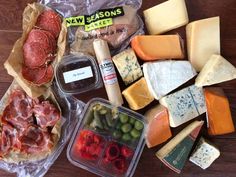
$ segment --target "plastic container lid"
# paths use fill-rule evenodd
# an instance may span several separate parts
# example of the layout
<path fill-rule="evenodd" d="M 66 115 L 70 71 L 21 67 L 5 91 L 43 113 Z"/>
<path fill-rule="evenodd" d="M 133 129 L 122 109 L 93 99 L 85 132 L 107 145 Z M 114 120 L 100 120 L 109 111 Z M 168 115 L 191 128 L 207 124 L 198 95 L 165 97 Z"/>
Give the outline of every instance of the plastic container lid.
<path fill-rule="evenodd" d="M 82 56 L 75 54 L 70 54 L 70 55 L 63 57 L 63 58 L 56 68 L 56 78 L 57 84 L 61 90 L 65 93 L 69 93 L 76 94 L 100 88 L 102 86 L 102 82 L 98 67 L 96 62 L 95 59 L 89 56 L 82 55 Z"/>
<path fill-rule="evenodd" d="M 145 144 L 144 137 L 146 127 L 146 123 L 143 116 L 123 107 L 116 107 L 112 105 L 106 100 L 98 98 L 94 98 L 88 102 L 83 112 L 83 116 L 76 128 L 69 144 L 67 151 L 67 157 L 72 164 L 87 170 L 101 176 L 112 177 L 116 176 L 123 177 L 132 177 L 142 152 Z"/>

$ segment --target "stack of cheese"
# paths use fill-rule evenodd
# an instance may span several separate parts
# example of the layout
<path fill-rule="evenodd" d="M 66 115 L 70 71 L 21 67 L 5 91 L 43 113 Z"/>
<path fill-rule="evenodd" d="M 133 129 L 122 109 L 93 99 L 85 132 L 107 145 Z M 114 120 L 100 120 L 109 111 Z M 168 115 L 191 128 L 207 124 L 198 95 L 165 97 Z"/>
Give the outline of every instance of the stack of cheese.
<path fill-rule="evenodd" d="M 150 35 L 143 35 L 135 36 L 131 42 L 131 48 L 113 57 L 113 61 L 117 68 L 124 83 L 129 86 L 122 93 L 128 103 L 130 108 L 134 110 L 138 110 L 143 108 L 150 104 L 155 98 L 160 103 L 145 113 L 148 124 L 146 136 L 146 144 L 150 148 L 165 142 L 172 136 L 171 129 L 191 120 L 206 112 L 207 112 L 208 132 L 211 135 L 219 135 L 235 132 L 228 100 L 221 88 L 217 87 L 203 87 L 231 80 L 236 78 L 236 68 L 220 55 L 220 21 L 219 17 L 214 17 L 196 21 L 189 23 L 188 15 L 185 0 L 169 0 L 144 11 L 144 17 L 148 31 Z M 203 121 L 195 121 L 184 129 L 161 149 L 156 154 L 159 159 L 175 172 L 180 173 L 186 161 L 203 124 Z M 220 155 L 219 150 L 202 138 L 190 158 L 190 161 L 205 169 Z M 183 40 L 179 35 L 162 35 L 168 31 L 186 25 L 187 48 L 189 61 L 183 60 L 185 58 Z M 178 88 L 190 80 L 197 76 L 195 83 L 180 90 Z M 143 64 L 143 71 L 141 68 L 136 55 Z M 178 91 L 170 93 L 177 89 Z M 200 72 L 198 76 L 196 72 Z"/>

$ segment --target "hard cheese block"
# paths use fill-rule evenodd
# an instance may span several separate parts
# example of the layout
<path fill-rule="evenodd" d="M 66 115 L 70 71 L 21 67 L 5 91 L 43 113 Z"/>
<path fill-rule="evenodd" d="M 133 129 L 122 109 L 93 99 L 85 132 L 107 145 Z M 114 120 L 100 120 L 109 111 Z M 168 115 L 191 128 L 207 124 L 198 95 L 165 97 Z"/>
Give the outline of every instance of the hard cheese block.
<path fill-rule="evenodd" d="M 235 79 L 236 77 L 236 68 L 224 58 L 222 56 L 218 55 L 212 55 L 209 60 L 205 65 L 196 79 L 195 85 L 199 87 L 216 84 L 219 83 Z"/>
<path fill-rule="evenodd" d="M 195 70 L 190 63 L 191 62 L 185 61 L 173 61 L 169 60 L 171 61 L 166 61 L 148 62 L 144 63 L 143 68 L 144 76 L 147 82 L 148 87 L 151 93 L 154 97 L 154 98 L 158 100 L 162 97 L 183 84 L 192 78 L 197 74 Z"/>
<path fill-rule="evenodd" d="M 165 97 L 159 100 L 160 104 L 161 104 L 166 107 L 167 107 L 169 115 L 170 126 L 172 127 L 176 127 L 200 115 L 206 112 L 206 107 L 205 100 L 202 87 L 201 89 L 193 85 L 179 91 Z"/>
<path fill-rule="evenodd" d="M 143 108 L 153 101 L 154 99 L 154 98 L 150 93 L 147 86 L 146 81 L 144 77 L 141 78 L 141 79 L 137 81 L 133 84 L 124 90 L 122 93 L 126 99 L 128 103 L 130 108 L 134 110 L 138 110 Z"/>
<path fill-rule="evenodd" d="M 211 135 L 220 135 L 234 132 L 236 130 L 235 129 L 231 114 L 229 102 L 222 89 L 223 88 L 215 87 L 211 87 L 204 89 L 204 92 L 206 101 L 208 120 L 208 133 Z"/>
<path fill-rule="evenodd" d="M 128 49 L 115 56 L 112 59 L 124 82 L 127 85 L 133 82 L 143 76 L 143 74 L 140 66 L 138 62 L 135 54 L 133 50 L 132 49 Z"/>
<path fill-rule="evenodd" d="M 205 169 L 209 167 L 220 155 L 220 152 L 216 147 L 209 143 L 203 138 L 201 138 L 196 147 L 194 151 L 191 155 L 189 160 L 203 169 Z"/>
<path fill-rule="evenodd" d="M 153 147 L 162 143 L 168 140 L 172 135 L 169 124 L 168 110 L 163 106 L 162 105 L 158 105 L 149 110 L 145 113 L 145 119 L 146 119 L 148 123 L 146 135 L 146 143 L 148 147 L 149 148 Z"/>
<path fill-rule="evenodd" d="M 184 25 L 188 23 L 189 19 L 188 20 L 188 15 L 185 3 L 185 0 L 169 0 L 161 4 L 155 6 L 144 11 L 144 17 L 147 28 L 150 34 L 160 34 L 166 32 Z"/>
<path fill-rule="evenodd" d="M 182 46 L 182 40 L 179 35 L 138 35 L 133 38 L 131 42 L 131 45 L 134 50 L 141 60 L 148 61 L 162 59 L 180 59 L 184 58 L 184 56 Z"/>
<path fill-rule="evenodd" d="M 199 133 L 204 122 L 202 121 L 195 121 L 189 125 L 178 134 L 170 141 L 157 152 L 156 155 L 164 164 L 172 170 L 178 173 L 180 173 L 184 166 L 186 161 L 187 160 L 193 145 Z"/>
<path fill-rule="evenodd" d="M 200 71 L 209 59 L 212 54 L 220 54 L 220 24 L 219 17 L 212 17 L 214 18 L 210 18 L 192 22 L 187 25 L 186 29 L 187 43 L 188 57 L 190 61 L 193 65 L 196 70 Z"/>

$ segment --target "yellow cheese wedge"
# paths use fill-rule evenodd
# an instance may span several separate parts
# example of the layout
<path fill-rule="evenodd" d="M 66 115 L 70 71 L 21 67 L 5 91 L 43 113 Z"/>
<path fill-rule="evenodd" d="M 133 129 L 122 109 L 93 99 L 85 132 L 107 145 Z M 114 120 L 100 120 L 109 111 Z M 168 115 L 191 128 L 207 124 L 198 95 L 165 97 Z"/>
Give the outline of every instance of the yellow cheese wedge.
<path fill-rule="evenodd" d="M 199 87 L 216 84 L 219 83 L 231 80 L 236 79 L 236 68 L 224 58 L 222 56 L 218 55 L 212 55 L 209 60 L 203 68 L 196 79 L 195 84 L 195 85 Z"/>
<path fill-rule="evenodd" d="M 179 35 L 139 35 L 137 36 L 136 36 L 132 39 L 131 44 L 132 47 L 136 53 L 142 60 L 147 61 L 162 59 L 180 59 L 184 58 L 184 56 L 182 46 L 182 40 Z"/>
<path fill-rule="evenodd" d="M 126 99 L 128 103 L 130 108 L 134 110 L 142 109 L 154 100 L 154 98 L 150 93 L 148 89 L 146 81 L 144 77 L 142 77 L 142 78 L 123 91 L 122 93 Z"/>
<path fill-rule="evenodd" d="M 188 23 L 189 19 L 188 20 L 188 15 L 185 3 L 185 0 L 169 0 L 161 4 L 155 6 L 144 11 L 144 17 L 147 28 L 150 34 L 161 34 L 184 25 Z"/>
<path fill-rule="evenodd" d="M 145 119 L 147 120 L 148 124 L 146 134 L 146 143 L 148 147 L 149 148 L 153 147 L 162 143 L 168 140 L 172 135 L 169 124 L 168 109 L 161 105 L 158 105 L 149 110 L 145 113 Z"/>
<path fill-rule="evenodd" d="M 201 70 L 206 63 L 208 61 L 212 54 L 220 54 L 220 21 L 219 17 L 212 17 L 214 18 L 210 18 L 196 21 L 189 23 L 186 27 L 187 45 L 188 57 L 193 66 L 197 71 L 201 71 Z"/>

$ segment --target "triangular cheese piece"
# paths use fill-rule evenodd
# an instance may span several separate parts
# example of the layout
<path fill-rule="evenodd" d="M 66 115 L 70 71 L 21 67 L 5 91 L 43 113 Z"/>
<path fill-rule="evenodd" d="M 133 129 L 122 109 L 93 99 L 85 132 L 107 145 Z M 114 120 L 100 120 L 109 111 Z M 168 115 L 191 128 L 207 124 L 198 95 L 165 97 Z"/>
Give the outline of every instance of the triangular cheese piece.
<path fill-rule="evenodd" d="M 195 121 L 189 125 L 178 134 L 170 141 L 157 152 L 156 155 L 164 164 L 172 170 L 178 173 L 180 173 L 183 168 L 192 148 L 195 141 L 199 133 L 204 122 L 205 121 Z"/>
<path fill-rule="evenodd" d="M 159 99 L 188 81 L 192 78 L 197 74 L 195 70 L 190 63 L 191 62 L 185 61 L 173 61 L 169 60 L 171 61 L 166 61 L 148 62 L 144 63 L 143 68 L 144 76 L 147 82 L 148 87 L 151 93 L 154 97 L 155 99 L 159 100 Z"/>
<path fill-rule="evenodd" d="M 236 68 L 224 58 L 222 56 L 218 55 L 212 55 L 209 60 L 205 65 L 196 79 L 195 85 L 199 87 L 211 85 L 227 81 L 232 80 L 236 78 Z"/>

